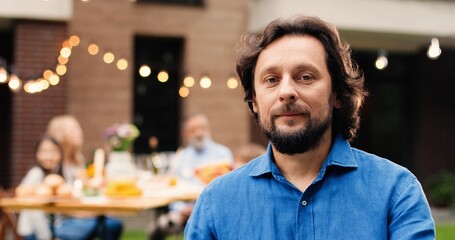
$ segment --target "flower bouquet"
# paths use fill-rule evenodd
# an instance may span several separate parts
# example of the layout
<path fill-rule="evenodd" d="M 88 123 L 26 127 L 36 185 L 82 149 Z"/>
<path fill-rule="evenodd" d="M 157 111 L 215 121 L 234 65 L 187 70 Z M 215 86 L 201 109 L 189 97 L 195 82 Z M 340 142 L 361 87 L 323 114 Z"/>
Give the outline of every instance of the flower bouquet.
<path fill-rule="evenodd" d="M 112 151 L 128 151 L 131 145 L 134 141 L 140 134 L 138 128 L 133 124 L 123 123 L 125 124 L 115 124 L 104 131 L 104 137 L 107 141 Z"/>

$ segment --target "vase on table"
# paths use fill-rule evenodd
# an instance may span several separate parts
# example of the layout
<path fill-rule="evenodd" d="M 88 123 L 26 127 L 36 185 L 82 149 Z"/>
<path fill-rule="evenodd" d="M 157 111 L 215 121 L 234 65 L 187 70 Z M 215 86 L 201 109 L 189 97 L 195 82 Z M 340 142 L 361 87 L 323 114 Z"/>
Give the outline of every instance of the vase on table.
<path fill-rule="evenodd" d="M 132 157 L 130 152 L 126 151 L 114 151 L 109 154 L 108 163 L 106 164 L 105 171 L 106 177 L 108 180 L 116 180 L 121 179 L 126 180 L 126 179 L 130 180 L 134 180 L 136 176 L 136 168 L 132 161 Z"/>

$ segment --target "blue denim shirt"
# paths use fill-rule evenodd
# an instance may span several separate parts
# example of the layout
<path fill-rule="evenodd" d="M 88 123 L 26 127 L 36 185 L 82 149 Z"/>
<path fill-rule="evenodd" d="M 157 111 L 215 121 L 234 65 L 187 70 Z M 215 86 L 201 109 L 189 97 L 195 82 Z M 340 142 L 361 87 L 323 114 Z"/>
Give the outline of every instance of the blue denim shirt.
<path fill-rule="evenodd" d="M 185 230 L 185 239 L 197 240 L 202 239 L 309 239 L 313 240 L 354 239 L 435 239 L 434 223 L 428 204 L 420 184 L 414 175 L 406 169 L 387 160 L 351 147 L 341 136 L 336 136 L 331 150 L 314 182 L 303 193 L 285 179 L 274 163 L 270 144 L 265 155 L 261 156 L 235 171 L 214 180 L 204 191 L 197 202 Z"/>

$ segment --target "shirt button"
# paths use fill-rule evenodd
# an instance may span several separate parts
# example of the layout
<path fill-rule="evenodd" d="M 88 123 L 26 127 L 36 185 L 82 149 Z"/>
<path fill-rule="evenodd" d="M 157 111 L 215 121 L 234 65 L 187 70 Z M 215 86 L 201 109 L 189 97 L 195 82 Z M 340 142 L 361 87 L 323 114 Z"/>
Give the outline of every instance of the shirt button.
<path fill-rule="evenodd" d="M 307 202 L 305 200 L 301 202 L 303 206 L 306 206 L 307 204 Z"/>

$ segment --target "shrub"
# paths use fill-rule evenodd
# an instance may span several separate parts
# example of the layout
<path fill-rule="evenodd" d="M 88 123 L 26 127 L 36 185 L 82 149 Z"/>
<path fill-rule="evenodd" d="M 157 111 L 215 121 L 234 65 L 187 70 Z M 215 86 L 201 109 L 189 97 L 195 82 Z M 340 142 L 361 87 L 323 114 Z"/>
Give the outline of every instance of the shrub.
<path fill-rule="evenodd" d="M 455 200 L 455 176 L 453 173 L 446 171 L 442 171 L 430 177 L 426 183 L 427 195 L 429 201 L 433 206 L 442 207 L 447 207 L 453 204 Z"/>

